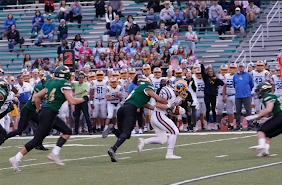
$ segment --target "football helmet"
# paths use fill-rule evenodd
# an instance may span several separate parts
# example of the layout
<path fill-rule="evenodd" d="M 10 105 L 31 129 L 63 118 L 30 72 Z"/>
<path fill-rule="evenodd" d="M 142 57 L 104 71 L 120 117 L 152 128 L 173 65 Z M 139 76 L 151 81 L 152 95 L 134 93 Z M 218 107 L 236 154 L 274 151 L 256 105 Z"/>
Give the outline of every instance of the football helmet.
<path fill-rule="evenodd" d="M 47 81 L 53 78 L 49 75 L 44 75 L 41 80 L 41 83 L 44 88 L 45 86 Z"/>
<path fill-rule="evenodd" d="M 159 67 L 155 67 L 157 68 L 154 68 L 153 73 L 155 78 L 159 79 L 159 77 L 160 79 L 162 75 L 162 71 Z"/>
<path fill-rule="evenodd" d="M 112 88 L 116 88 L 118 84 L 118 82 L 117 78 L 113 77 L 112 76 L 109 80 L 109 83 Z"/>
<path fill-rule="evenodd" d="M 124 68 L 120 70 L 121 79 L 126 80 L 128 77 L 128 73 L 127 69 L 124 69 Z"/>
<path fill-rule="evenodd" d="M 237 64 L 233 63 L 231 65 L 230 63 L 229 70 L 231 74 L 233 74 L 237 73 L 238 69 Z"/>
<path fill-rule="evenodd" d="M 182 69 L 178 67 L 177 69 L 176 67 L 174 74 L 175 78 L 182 78 Z"/>
<path fill-rule="evenodd" d="M 256 66 L 256 70 L 260 72 L 264 70 L 265 68 L 265 62 L 262 60 L 258 61 L 257 60 Z"/>
<path fill-rule="evenodd" d="M 44 75 L 45 71 L 44 70 L 40 70 L 39 73 L 39 78 L 41 79 Z"/>
<path fill-rule="evenodd" d="M 270 93 L 272 89 L 272 85 L 270 83 L 266 82 L 262 82 L 256 87 L 255 91 L 260 99 L 264 97 L 267 93 Z"/>
<path fill-rule="evenodd" d="M 196 69 L 199 68 L 201 68 L 201 65 L 199 64 L 194 64 L 193 67 L 193 71 L 191 71 L 195 74 L 196 73 Z"/>
<path fill-rule="evenodd" d="M 13 76 L 11 76 L 11 84 L 15 85 L 15 77 Z"/>
<path fill-rule="evenodd" d="M 280 65 L 279 64 L 275 66 L 275 74 L 278 76 L 280 76 Z"/>
<path fill-rule="evenodd" d="M 112 77 L 114 77 L 118 79 L 120 79 L 120 73 L 117 71 L 113 71 L 112 73 Z"/>
<path fill-rule="evenodd" d="M 129 75 L 129 76 L 132 80 L 135 76 L 136 74 L 136 69 L 134 68 L 130 68 L 128 69 Z"/>
<path fill-rule="evenodd" d="M 98 81 L 102 81 L 104 78 L 104 72 L 102 70 L 98 70 L 96 73 L 96 77 Z"/>
<path fill-rule="evenodd" d="M 149 64 L 145 64 L 142 66 L 142 70 L 143 74 L 149 76 L 151 73 L 151 66 Z"/>
<path fill-rule="evenodd" d="M 93 80 L 95 80 L 95 72 L 93 71 L 91 71 L 88 76 L 88 80 L 89 82 Z"/>
<path fill-rule="evenodd" d="M 201 68 L 196 68 L 195 70 L 195 74 L 196 78 L 201 79 L 202 79 Z"/>
<path fill-rule="evenodd" d="M 188 95 L 187 90 L 188 90 L 188 86 L 186 82 L 183 80 L 177 80 L 174 84 L 174 89 L 177 93 L 179 95 L 184 99 L 186 99 L 187 95 Z"/>
<path fill-rule="evenodd" d="M 141 78 L 137 81 L 137 85 L 147 84 L 151 84 L 151 80 L 147 78 Z"/>
<path fill-rule="evenodd" d="M 68 67 L 64 65 L 60 65 L 62 66 L 59 66 L 55 69 L 54 76 L 56 78 L 70 80 L 71 74 L 70 76 L 70 71 Z"/>
<path fill-rule="evenodd" d="M 29 72 L 27 71 L 23 72 L 22 73 L 24 81 L 25 82 L 29 82 L 29 81 L 31 77 Z"/>
<path fill-rule="evenodd" d="M 71 81 L 75 80 L 75 72 L 72 72 L 71 75 Z"/>
<path fill-rule="evenodd" d="M 8 85 L 7 81 L 2 78 L 0 78 L 0 88 L 4 89 L 4 91 L 8 94 L 9 94 L 10 88 L 9 83 Z"/>
<path fill-rule="evenodd" d="M 220 66 L 220 72 L 223 76 L 228 73 L 228 65 L 224 64 Z"/>

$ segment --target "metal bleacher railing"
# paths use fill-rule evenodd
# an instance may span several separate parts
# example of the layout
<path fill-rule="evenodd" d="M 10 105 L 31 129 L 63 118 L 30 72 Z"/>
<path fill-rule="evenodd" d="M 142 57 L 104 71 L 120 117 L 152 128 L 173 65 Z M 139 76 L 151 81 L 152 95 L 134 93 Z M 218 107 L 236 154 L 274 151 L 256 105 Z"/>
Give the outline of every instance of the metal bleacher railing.
<path fill-rule="evenodd" d="M 266 18 L 267 18 L 267 37 L 269 37 L 269 25 L 277 13 L 278 13 L 279 20 L 279 24 L 281 22 L 280 17 L 280 4 L 281 2 L 279 1 L 278 0 L 269 12 Z M 276 11 L 272 16 L 269 20 L 269 16 L 270 16 L 272 12 L 278 5 L 278 7 Z"/>

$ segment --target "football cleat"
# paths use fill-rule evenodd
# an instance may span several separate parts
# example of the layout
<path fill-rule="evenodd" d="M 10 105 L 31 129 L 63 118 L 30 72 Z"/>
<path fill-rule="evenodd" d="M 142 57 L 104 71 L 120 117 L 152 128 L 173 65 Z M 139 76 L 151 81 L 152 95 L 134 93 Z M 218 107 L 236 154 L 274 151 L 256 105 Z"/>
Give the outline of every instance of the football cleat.
<path fill-rule="evenodd" d="M 254 146 L 248 148 L 253 151 L 265 150 L 265 148 L 266 150 L 265 145 L 258 145 Z"/>
<path fill-rule="evenodd" d="M 111 148 L 108 150 L 108 154 L 110 157 L 112 162 L 117 162 L 114 150 Z"/>
<path fill-rule="evenodd" d="M 64 166 L 65 164 L 60 160 L 59 155 L 56 155 L 52 152 L 46 157 L 55 163 L 56 164 L 60 166 Z"/>
<path fill-rule="evenodd" d="M 113 124 L 109 124 L 107 128 L 107 130 L 106 128 L 104 132 L 103 130 L 102 137 L 102 138 L 106 138 L 114 129 L 114 125 Z"/>
<path fill-rule="evenodd" d="M 181 159 L 182 157 L 172 154 L 173 155 L 166 155 L 165 158 L 168 159 Z"/>
<path fill-rule="evenodd" d="M 258 157 L 262 157 L 269 156 L 269 151 L 267 150 L 264 150 L 260 151 L 260 153 L 256 156 Z"/>
<path fill-rule="evenodd" d="M 145 145 L 144 140 L 143 138 L 138 138 L 138 143 L 137 150 L 139 154 L 140 154 L 142 150 Z"/>
<path fill-rule="evenodd" d="M 19 169 L 19 165 L 21 161 L 17 161 L 16 158 L 16 156 L 12 157 L 9 159 L 9 160 L 12 165 L 13 168 L 15 172 L 19 172 L 22 170 Z"/>

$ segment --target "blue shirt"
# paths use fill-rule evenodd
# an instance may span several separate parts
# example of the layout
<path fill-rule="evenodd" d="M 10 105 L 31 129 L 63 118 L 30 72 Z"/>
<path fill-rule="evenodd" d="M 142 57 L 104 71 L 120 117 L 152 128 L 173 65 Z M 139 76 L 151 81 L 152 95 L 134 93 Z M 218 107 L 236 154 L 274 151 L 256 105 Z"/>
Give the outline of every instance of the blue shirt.
<path fill-rule="evenodd" d="M 52 23 L 48 25 L 47 23 L 44 23 L 41 29 L 43 31 L 44 35 L 45 35 L 49 34 L 53 29 L 55 32 L 55 27 L 53 23 L 52 25 Z"/>
<path fill-rule="evenodd" d="M 115 21 L 116 20 L 112 21 L 111 26 L 110 24 L 111 31 L 116 32 L 117 32 L 117 30 L 122 28 L 122 24 L 123 24 L 121 20 L 118 21 L 116 25 L 115 23 L 114 25 Z"/>
<path fill-rule="evenodd" d="M 13 23 L 16 27 L 16 23 L 15 19 L 11 19 L 7 18 L 4 23 L 4 27 L 7 28 L 9 28 Z"/>
<path fill-rule="evenodd" d="M 252 89 L 254 86 L 254 84 L 252 76 L 247 72 L 243 72 L 241 75 L 239 72 L 235 74 L 233 78 L 233 85 L 235 89 L 235 97 L 238 98 L 244 98 L 251 97 L 251 93 Z"/>
<path fill-rule="evenodd" d="M 137 86 L 137 85 L 132 82 L 131 82 L 128 87 L 126 91 L 131 93 Z"/>
<path fill-rule="evenodd" d="M 244 15 L 240 13 L 241 14 L 236 15 L 238 14 L 234 14 L 231 19 L 231 24 L 234 28 L 236 26 L 245 27 L 245 19 L 246 19 Z"/>

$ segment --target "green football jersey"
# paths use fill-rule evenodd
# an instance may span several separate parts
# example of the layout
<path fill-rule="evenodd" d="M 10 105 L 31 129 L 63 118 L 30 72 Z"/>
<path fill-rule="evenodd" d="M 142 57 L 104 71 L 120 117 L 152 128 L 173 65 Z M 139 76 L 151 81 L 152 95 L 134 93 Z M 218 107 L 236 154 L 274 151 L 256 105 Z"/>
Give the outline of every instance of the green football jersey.
<path fill-rule="evenodd" d="M 154 87 L 150 84 L 145 83 L 147 84 L 142 84 L 137 86 L 131 93 L 127 98 L 125 102 L 125 103 L 129 103 L 134 105 L 138 108 L 140 108 L 144 106 L 145 104 L 149 102 L 151 97 L 149 95 L 145 94 L 145 90 L 147 89 L 155 91 Z"/>
<path fill-rule="evenodd" d="M 264 96 L 262 101 L 265 106 L 267 102 L 271 101 L 275 101 L 273 109 L 271 113 L 274 115 L 282 111 L 282 102 L 279 96 L 278 96 L 274 94 L 269 93 Z"/>
<path fill-rule="evenodd" d="M 64 89 L 72 89 L 70 81 L 64 79 L 60 80 L 56 80 L 52 79 L 46 82 L 46 84 L 45 88 L 47 89 L 46 96 L 46 103 L 44 107 L 47 107 L 54 111 L 58 113 L 61 106 L 66 100 L 64 93 L 61 91 Z"/>
<path fill-rule="evenodd" d="M 32 99 L 34 92 L 38 93 L 40 91 L 45 88 L 41 85 L 43 84 L 39 84 L 35 85 L 35 86 L 31 96 L 30 97 L 26 103 L 25 106 L 26 107 L 31 110 L 34 111 L 36 111 L 36 106 L 32 104 Z M 45 98 L 42 98 L 41 101 L 43 102 Z"/>
<path fill-rule="evenodd" d="M 3 99 L 4 100 L 0 101 L 0 107 L 4 104 L 8 96 L 7 92 L 2 88 L 0 88 L 0 93 L 3 97 Z"/>

